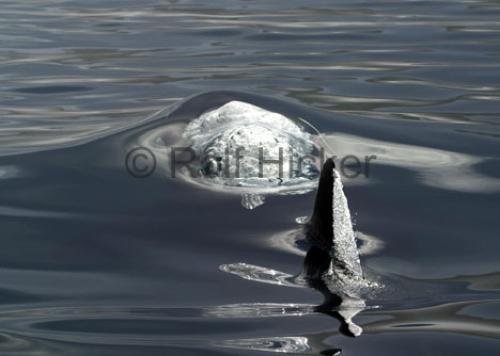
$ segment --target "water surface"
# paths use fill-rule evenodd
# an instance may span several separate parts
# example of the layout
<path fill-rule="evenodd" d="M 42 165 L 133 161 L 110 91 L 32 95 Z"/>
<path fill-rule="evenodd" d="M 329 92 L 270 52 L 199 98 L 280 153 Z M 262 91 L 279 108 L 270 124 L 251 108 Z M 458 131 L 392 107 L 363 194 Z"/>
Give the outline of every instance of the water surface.
<path fill-rule="evenodd" d="M 0 6 L 0 223 L 2 230 L 0 257 L 0 353 L 16 355 L 257 355 L 272 352 L 333 355 L 383 355 L 498 354 L 500 347 L 500 262 L 499 258 L 500 158 L 499 4 L 494 1 L 291 1 L 275 3 L 266 1 L 4 1 Z M 268 197 L 265 205 L 250 211 L 241 207 L 239 196 L 204 189 L 158 172 L 143 180 L 130 176 L 123 165 L 127 151 L 158 131 L 235 98 L 313 124 L 339 157 L 376 155 L 367 176 L 343 180 L 356 230 L 377 243 L 377 249 L 360 257 L 366 272 L 384 283 L 384 289 L 367 301 L 369 307 L 354 318 L 364 331 L 359 338 L 344 337 L 334 314 L 316 309 L 324 300 L 321 287 L 299 287 L 285 278 L 302 272 L 306 251 L 292 238 L 299 228 L 295 219 L 312 214 L 313 194 Z M 238 274 L 227 274 L 221 266 L 240 263 L 248 267 Z M 167 105 L 178 105 L 155 116 L 150 116 Z M 200 91 L 210 93 L 188 100 Z"/>

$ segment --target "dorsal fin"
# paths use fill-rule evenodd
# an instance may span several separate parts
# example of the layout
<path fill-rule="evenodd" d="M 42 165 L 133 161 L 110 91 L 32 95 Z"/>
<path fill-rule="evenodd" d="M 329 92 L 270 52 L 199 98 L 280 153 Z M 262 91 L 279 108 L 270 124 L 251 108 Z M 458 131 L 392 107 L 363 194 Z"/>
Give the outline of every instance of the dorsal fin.
<path fill-rule="evenodd" d="M 307 228 L 307 238 L 311 244 L 325 251 L 330 251 L 332 246 L 333 232 L 333 216 L 332 212 L 333 202 L 334 172 L 335 165 L 332 159 L 328 158 L 323 165 L 317 190 L 313 214 Z"/>

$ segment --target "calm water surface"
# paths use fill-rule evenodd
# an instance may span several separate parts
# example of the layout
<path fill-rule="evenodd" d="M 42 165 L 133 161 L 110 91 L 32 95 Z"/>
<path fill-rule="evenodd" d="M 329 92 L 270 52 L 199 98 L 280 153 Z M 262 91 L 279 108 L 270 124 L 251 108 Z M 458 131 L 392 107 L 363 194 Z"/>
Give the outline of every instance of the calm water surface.
<path fill-rule="evenodd" d="M 0 5 L 0 354 L 11 355 L 257 355 L 272 352 L 325 355 L 497 355 L 500 351 L 500 120 L 500 4 L 495 1 L 205 1 L 2 1 Z M 251 211 L 241 207 L 239 196 L 202 189 L 157 172 L 145 180 L 131 177 L 123 166 L 128 148 L 143 144 L 146 136 L 190 119 L 208 109 L 237 98 L 312 123 L 337 154 L 376 155 L 368 176 L 345 180 L 345 189 L 358 232 L 376 242 L 377 249 L 361 257 L 364 268 L 384 284 L 384 289 L 366 302 L 371 307 L 354 318 L 365 330 L 357 339 L 339 333 L 339 320 L 328 313 L 313 311 L 324 300 L 320 290 L 267 280 L 265 276 L 244 271 L 238 275 L 224 273 L 222 265 L 241 262 L 295 276 L 302 271 L 305 253 L 285 236 L 299 228 L 295 218 L 311 214 L 314 194 L 269 197 L 263 206 Z M 151 114 L 174 103 L 176 107 L 151 118 Z M 199 92 L 209 93 L 186 100 Z"/>

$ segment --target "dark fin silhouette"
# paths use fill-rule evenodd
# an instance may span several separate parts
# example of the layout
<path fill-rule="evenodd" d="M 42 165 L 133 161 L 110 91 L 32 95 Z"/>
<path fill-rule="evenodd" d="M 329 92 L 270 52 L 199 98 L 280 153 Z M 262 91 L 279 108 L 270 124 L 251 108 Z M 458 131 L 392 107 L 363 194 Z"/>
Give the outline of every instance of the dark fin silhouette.
<path fill-rule="evenodd" d="M 313 214 L 306 228 L 306 235 L 308 240 L 312 245 L 317 247 L 324 251 L 328 252 L 332 249 L 333 231 L 333 193 L 334 177 L 333 170 L 335 167 L 334 161 L 330 158 L 323 164 L 317 191 Z"/>

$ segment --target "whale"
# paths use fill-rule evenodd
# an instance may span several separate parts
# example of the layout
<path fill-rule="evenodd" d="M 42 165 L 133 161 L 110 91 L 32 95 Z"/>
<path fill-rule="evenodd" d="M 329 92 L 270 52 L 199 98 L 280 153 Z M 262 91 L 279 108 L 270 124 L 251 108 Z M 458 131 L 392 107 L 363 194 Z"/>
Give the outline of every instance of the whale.
<path fill-rule="evenodd" d="M 268 102 L 263 98 L 243 95 L 207 94 L 189 99 L 168 114 L 162 113 L 164 124 L 152 128 L 137 136 L 135 142 L 152 150 L 158 159 L 158 166 L 175 171 L 175 177 L 188 184 L 220 194 L 240 195 L 243 206 L 248 209 L 254 209 L 263 204 L 267 195 L 302 194 L 317 191 L 310 219 L 298 232 L 310 244 L 301 272 L 295 275 L 241 262 L 219 265 L 220 269 L 248 280 L 291 287 L 305 287 L 315 289 L 324 295 L 324 302 L 316 308 L 317 312 L 328 314 L 341 321 L 341 331 L 348 335 L 359 336 L 363 330 L 351 320 L 367 307 L 364 298 L 366 291 L 377 286 L 365 278 L 360 261 L 358 248 L 347 198 L 344 192 L 342 178 L 337 170 L 333 158 L 324 159 L 320 134 L 306 119 L 281 109 L 278 102 Z M 188 159 L 181 159 L 177 162 L 167 161 L 173 157 L 166 152 L 169 146 L 187 148 Z M 282 148 L 284 167 L 280 168 L 276 161 L 280 154 Z M 240 147 L 244 148 L 242 158 L 237 151 Z M 305 158 L 301 164 L 297 164 L 300 158 Z M 262 168 L 262 154 L 265 161 Z"/>
<path fill-rule="evenodd" d="M 227 264 L 220 266 L 221 270 L 252 281 L 290 287 L 309 287 L 321 293 L 324 298 L 323 303 L 313 308 L 313 311 L 331 316 L 340 322 L 339 331 L 345 335 L 355 337 L 362 334 L 362 328 L 353 321 L 354 317 L 367 308 L 364 296 L 380 285 L 365 278 L 360 261 L 356 238 L 352 224 L 347 199 L 344 193 L 341 177 L 335 168 L 335 162 L 329 157 L 322 166 L 316 192 L 316 196 L 311 216 L 308 222 L 304 225 L 302 233 L 309 244 L 309 248 L 304 258 L 302 271 L 298 275 L 294 275 L 268 268 L 244 263 Z"/>
<path fill-rule="evenodd" d="M 348 278 L 362 278 L 363 274 L 360 262 L 359 253 L 346 196 L 343 191 L 343 187 L 340 174 L 336 171 L 334 161 L 330 158 L 325 162 L 321 171 L 321 176 L 318 185 L 313 213 L 310 220 L 306 226 L 306 238 L 313 245 L 330 254 L 332 261 L 332 266 L 336 267 L 331 269 L 331 273 L 337 273 L 338 278 L 340 273 Z"/>
<path fill-rule="evenodd" d="M 169 124 L 149 132 L 141 138 L 141 145 L 151 149 L 157 157 L 166 160 L 158 166 L 169 167 L 170 175 L 201 188 L 219 192 L 240 195 L 242 204 L 246 209 L 253 209 L 263 204 L 267 195 L 303 194 L 314 190 L 319 176 L 323 151 L 317 133 L 305 119 L 288 116 L 272 109 L 265 108 L 239 97 L 234 97 L 215 105 L 205 105 L 206 110 L 182 116 L 182 121 Z M 165 154 L 166 146 L 173 147 L 173 154 Z M 173 110 L 174 116 L 180 116 L 178 110 Z"/>
<path fill-rule="evenodd" d="M 324 164 L 322 168 L 312 215 L 309 221 L 305 226 L 305 235 L 311 246 L 304 260 L 303 278 L 307 281 L 309 286 L 321 292 L 324 296 L 324 303 L 316 308 L 317 311 L 330 315 L 341 321 L 340 331 L 344 334 L 350 336 L 359 336 L 362 332 L 362 328 L 351 320 L 367 307 L 362 295 L 364 290 L 376 285 L 364 278 L 358 248 L 347 199 L 344 193 L 340 174 L 336 171 L 334 162 L 330 157 Z"/>

